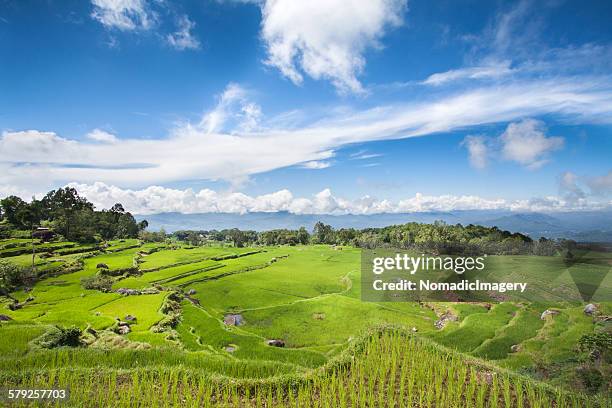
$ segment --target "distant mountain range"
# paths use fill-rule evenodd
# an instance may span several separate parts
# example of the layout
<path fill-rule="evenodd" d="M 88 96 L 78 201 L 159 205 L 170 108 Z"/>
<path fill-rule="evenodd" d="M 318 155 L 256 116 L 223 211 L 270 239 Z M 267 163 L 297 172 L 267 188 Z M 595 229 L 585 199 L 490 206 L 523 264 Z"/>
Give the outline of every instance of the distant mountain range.
<path fill-rule="evenodd" d="M 486 210 L 471 210 L 469 211 L 402 213 L 387 213 L 367 215 L 324 215 L 294 214 L 287 212 L 259 212 L 242 214 L 226 213 L 202 213 L 198 214 L 164 213 L 135 217 L 139 220 L 148 219 L 150 230 L 158 230 L 162 228 L 169 232 L 180 230 L 205 230 L 233 228 L 247 229 L 260 231 L 281 228 L 296 229 L 304 225 L 310 231 L 318 220 L 337 228 L 348 227 L 358 228 L 379 227 L 410 222 L 429 223 L 439 220 L 452 224 L 477 224 L 487 226 L 496 226 L 501 229 L 526 234 L 536 239 L 542 236 L 550 238 L 567 238 L 579 241 L 602 242 L 612 242 L 612 210 L 598 211 L 583 211 L 548 213 L 515 213 L 508 211 Z"/>

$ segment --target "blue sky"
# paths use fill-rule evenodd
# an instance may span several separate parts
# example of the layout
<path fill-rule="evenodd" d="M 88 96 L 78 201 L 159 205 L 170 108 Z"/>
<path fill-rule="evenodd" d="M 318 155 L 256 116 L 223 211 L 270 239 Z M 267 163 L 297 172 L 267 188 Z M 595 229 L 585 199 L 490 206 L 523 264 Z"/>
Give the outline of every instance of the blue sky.
<path fill-rule="evenodd" d="M 290 211 L 298 213 L 354 213 L 470 209 L 508 209 L 519 211 L 594 209 L 611 206 L 612 185 L 612 6 L 609 2 L 537 1 L 506 2 L 373 0 L 368 2 L 326 1 L 211 1 L 113 0 L 28 2 L 0 0 L 0 197 L 15 193 L 26 198 L 69 183 L 101 207 L 120 201 L 137 214 L 165 211 L 200 212 Z"/>

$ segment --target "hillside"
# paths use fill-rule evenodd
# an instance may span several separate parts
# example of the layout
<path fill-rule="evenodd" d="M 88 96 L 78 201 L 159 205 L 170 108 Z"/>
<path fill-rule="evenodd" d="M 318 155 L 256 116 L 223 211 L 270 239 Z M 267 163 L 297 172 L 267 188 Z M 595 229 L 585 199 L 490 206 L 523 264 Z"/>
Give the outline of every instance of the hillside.
<path fill-rule="evenodd" d="M 608 392 L 606 383 L 586 383 L 579 368 L 588 366 L 588 352 L 575 353 L 581 336 L 604 329 L 599 320 L 582 312 L 583 306 L 556 300 L 553 291 L 548 305 L 532 305 L 504 302 L 496 304 L 442 303 L 374 303 L 361 301 L 359 249 L 324 245 L 251 247 L 241 248 L 217 245 L 194 247 L 178 243 L 145 243 L 131 239 L 105 242 L 102 246 L 78 248 L 80 252 L 63 254 L 64 244 L 38 250 L 35 260 L 36 268 L 46 275 L 31 287 L 15 291 L 2 301 L 0 314 L 8 318 L 0 327 L 0 364 L 4 383 L 65 384 L 81 401 L 89 395 L 100 399 L 105 389 L 118 392 L 117 403 L 122 406 L 133 394 L 146 400 L 154 388 L 164 387 L 166 397 L 189 401 L 193 398 L 248 398 L 273 399 L 267 406 L 285 404 L 292 398 L 305 401 L 315 396 L 323 402 L 337 394 L 341 383 L 354 383 L 359 395 L 344 395 L 345 400 L 380 398 L 381 380 L 366 374 L 385 377 L 384 387 L 394 387 L 394 398 L 413 398 L 417 406 L 426 405 L 430 398 L 470 398 L 480 407 L 489 398 L 515 398 L 514 387 L 520 387 L 526 401 L 535 398 L 544 404 L 562 391 L 549 389 L 532 381 L 536 378 L 575 392 Z M 354 341 L 372 328 L 391 324 L 427 343 L 414 343 L 423 359 L 414 360 L 402 337 L 373 337 L 358 347 Z M 551 257 L 521 256 L 498 256 L 499 273 L 509 274 L 521 272 L 528 259 L 533 270 L 542 270 Z M 390 355 L 383 372 L 372 369 L 375 350 L 388 348 Z M 440 395 L 425 385 L 447 383 L 453 377 L 457 391 Z M 492 362 L 485 371 L 502 373 L 499 377 L 482 374 L 466 355 Z M 26 266 L 32 258 L 28 253 L 4 258 Z M 418 365 L 439 358 L 454 361 L 452 366 Z M 224 378 L 243 379 L 228 388 L 214 384 Z M 419 367 L 415 379 L 411 370 L 403 372 L 407 358 Z M 357 354 L 348 365 L 336 362 L 352 350 Z M 540 314 L 553 306 L 558 313 L 542 321 Z M 611 305 L 599 303 L 600 315 L 611 315 Z M 467 354 L 448 354 L 430 341 Z M 530 377 L 506 377 L 503 367 Z M 454 316 L 438 329 L 435 323 L 445 316 Z M 13 249 L 30 247 L 27 242 L 12 242 Z M 298 394 L 288 394 L 287 384 L 303 384 L 292 389 Z M 609 365 L 589 375 L 606 375 Z M 396 384 L 383 374 L 395 372 Z M 253 378 L 265 386 L 253 389 Z M 572 393 L 566 398 L 580 400 L 578 393 Z M 81 334 L 74 338 L 73 325 Z M 270 341 L 278 342 L 282 347 L 271 346 Z M 369 406 L 380 406 L 376 399 Z"/>

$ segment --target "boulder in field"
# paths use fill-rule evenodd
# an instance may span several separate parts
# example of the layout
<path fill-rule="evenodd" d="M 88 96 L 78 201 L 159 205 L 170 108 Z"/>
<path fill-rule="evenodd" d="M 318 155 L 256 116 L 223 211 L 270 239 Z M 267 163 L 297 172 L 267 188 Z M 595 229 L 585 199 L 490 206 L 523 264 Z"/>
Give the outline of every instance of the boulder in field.
<path fill-rule="evenodd" d="M 513 353 L 519 352 L 521 350 L 521 346 L 519 344 L 515 344 L 510 347 L 510 351 Z"/>
<path fill-rule="evenodd" d="M 587 304 L 584 309 L 584 313 L 587 315 L 593 315 L 598 311 L 597 306 L 591 303 L 592 304 Z"/>
<path fill-rule="evenodd" d="M 277 339 L 267 340 L 267 345 L 275 347 L 285 347 L 285 343 L 283 340 Z"/>
<path fill-rule="evenodd" d="M 546 320 L 548 316 L 551 316 L 558 315 L 560 312 L 556 310 L 548 309 L 541 314 L 540 320 Z"/>
<path fill-rule="evenodd" d="M 129 314 L 125 316 L 124 319 L 127 322 L 134 322 L 138 319 L 134 316 Z"/>
<path fill-rule="evenodd" d="M 117 332 L 122 335 L 123 335 L 127 334 L 131 332 L 131 327 L 130 329 L 129 325 L 122 325 L 124 326 L 119 326 Z"/>
<path fill-rule="evenodd" d="M 12 303 L 8 306 L 10 310 L 14 311 L 22 308 L 23 306 L 23 304 L 16 302 L 14 303 Z"/>
<path fill-rule="evenodd" d="M 108 265 L 104 263 L 98 263 L 96 266 L 97 269 L 109 269 Z"/>
<path fill-rule="evenodd" d="M 224 323 L 229 326 L 239 326 L 245 323 L 241 314 L 228 314 L 224 316 Z"/>
<path fill-rule="evenodd" d="M 135 295 L 139 295 L 142 293 L 139 291 L 134 289 L 126 288 L 120 288 L 115 291 L 118 293 L 126 296 Z"/>
<path fill-rule="evenodd" d="M 194 289 L 190 289 L 187 291 L 187 295 L 191 296 L 196 294 L 196 291 Z"/>
<path fill-rule="evenodd" d="M 448 322 L 457 321 L 458 317 L 450 312 L 448 311 L 447 311 L 439 317 L 439 321 L 438 319 L 434 324 L 434 325 L 437 329 L 441 329 L 445 327 Z"/>
<path fill-rule="evenodd" d="M 0 321 L 9 321 L 13 319 L 9 316 L 2 314 L 0 314 Z"/>

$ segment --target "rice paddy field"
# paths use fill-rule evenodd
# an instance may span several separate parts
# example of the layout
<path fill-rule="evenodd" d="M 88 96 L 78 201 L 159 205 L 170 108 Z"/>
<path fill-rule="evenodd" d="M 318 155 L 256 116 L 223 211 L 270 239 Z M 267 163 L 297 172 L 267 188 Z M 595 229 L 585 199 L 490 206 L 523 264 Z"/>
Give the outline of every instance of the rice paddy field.
<path fill-rule="evenodd" d="M 22 306 L 14 311 L 7 306 L 14 301 L 3 297 L 0 314 L 10 318 L 0 325 L 0 388 L 60 388 L 70 391 L 67 401 L 35 401 L 30 405 L 87 406 L 123 406 L 384 407 L 552 407 L 610 406 L 610 376 L 596 390 L 583 388 L 576 373 L 587 357 L 576 348 L 582 335 L 601 330 L 605 323 L 583 313 L 584 303 L 559 301 L 555 295 L 565 283 L 561 280 L 547 303 L 537 304 L 522 302 L 472 303 L 362 302 L 360 286 L 360 249 L 319 245 L 241 248 L 213 246 L 192 247 L 177 243 L 143 243 L 136 240 L 121 240 L 94 247 L 63 242 L 51 247 L 41 247 L 34 258 L 35 267 L 47 274 L 31 288 L 10 294 Z M 82 331 L 81 344 L 75 347 L 42 348 L 40 340 L 57 325 L 63 328 L 74 326 Z M 497 273 L 519 274 L 526 268 L 547 270 L 545 257 L 497 257 Z M 0 240 L 0 251 L 14 250 L 0 257 L 25 266 L 32 262 L 32 255 L 18 249 L 32 247 L 28 240 Z M 101 273 L 113 280 L 108 290 L 84 289 L 83 280 Z M 602 302 L 597 305 L 602 316 L 610 316 L 612 305 Z M 441 329 L 434 324 L 444 316 L 452 316 Z M 556 312 L 542 320 L 542 312 L 548 309 Z M 604 290 L 612 283 L 603 281 Z"/>

